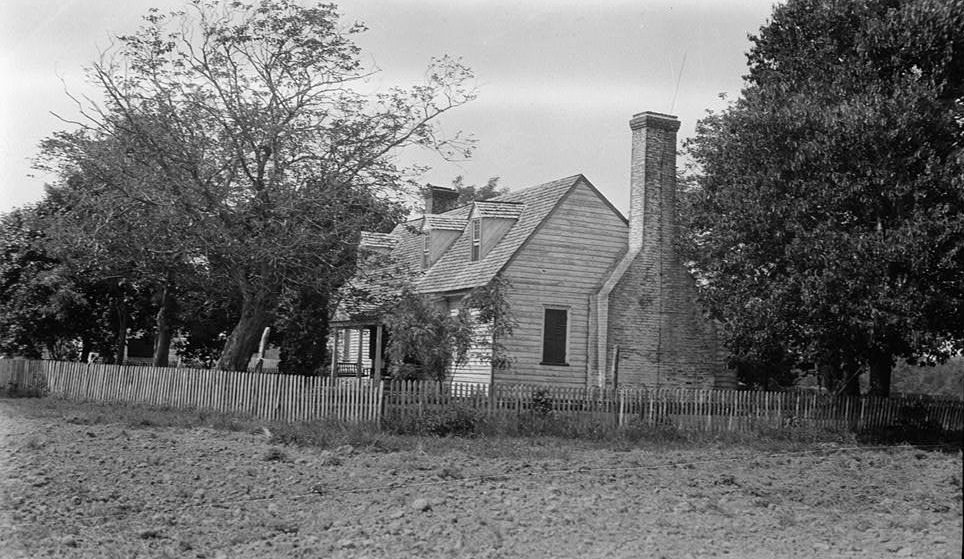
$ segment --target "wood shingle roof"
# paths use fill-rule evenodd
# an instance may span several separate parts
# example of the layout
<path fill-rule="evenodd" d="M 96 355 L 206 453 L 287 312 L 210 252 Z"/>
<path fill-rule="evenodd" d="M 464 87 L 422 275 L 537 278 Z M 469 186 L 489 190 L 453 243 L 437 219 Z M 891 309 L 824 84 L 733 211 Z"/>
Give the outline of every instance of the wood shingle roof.
<path fill-rule="evenodd" d="M 584 180 L 582 175 L 576 175 L 510 193 L 479 204 L 485 204 L 490 207 L 512 208 L 511 213 L 517 216 L 517 221 L 496 246 L 478 261 L 470 261 L 470 235 L 462 234 L 446 252 L 416 283 L 417 291 L 426 293 L 456 291 L 485 285 L 508 263 L 510 259 L 543 222 L 562 199 L 580 180 Z M 451 212 L 464 211 L 463 207 Z M 504 212 L 500 217 L 507 217 Z"/>
<path fill-rule="evenodd" d="M 430 214 L 424 216 L 425 223 L 425 227 L 429 229 L 436 229 L 455 230 L 460 231 L 464 230 L 467 223 L 467 216 L 458 216 L 443 214 Z"/>
<path fill-rule="evenodd" d="M 345 296 L 333 321 L 361 321 L 372 320 L 382 313 L 399 289 L 399 279 L 415 276 L 415 288 L 421 293 L 437 293 L 459 291 L 485 285 L 503 268 L 549 216 L 562 199 L 584 178 L 579 174 L 510 193 L 484 202 L 478 202 L 435 215 L 428 215 L 400 224 L 389 234 L 363 232 L 361 246 L 384 256 L 361 263 L 356 274 L 344 289 Z M 483 217 L 511 218 L 516 220 L 498 243 L 479 260 L 471 261 L 470 254 L 471 236 L 468 232 L 468 220 L 473 207 L 479 208 Z M 428 229 L 454 229 L 458 225 L 462 234 L 429 269 L 421 271 L 424 238 Z"/>
<path fill-rule="evenodd" d="M 499 218 L 518 219 L 525 207 L 524 203 L 518 202 L 496 201 L 488 200 L 490 201 L 481 201 L 475 202 L 475 207 L 476 215 L 485 218 Z"/>
<path fill-rule="evenodd" d="M 360 247 L 365 249 L 382 250 L 390 250 L 395 247 L 399 240 L 398 236 L 391 234 L 361 231 Z"/>

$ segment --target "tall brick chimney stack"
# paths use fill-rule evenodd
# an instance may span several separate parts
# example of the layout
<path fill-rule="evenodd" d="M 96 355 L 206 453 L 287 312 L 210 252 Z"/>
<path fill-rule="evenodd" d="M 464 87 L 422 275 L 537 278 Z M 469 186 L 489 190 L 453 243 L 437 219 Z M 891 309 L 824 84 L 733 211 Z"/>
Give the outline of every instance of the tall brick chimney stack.
<path fill-rule="evenodd" d="M 735 376 L 722 367 L 714 324 L 704 318 L 698 301 L 695 280 L 679 262 L 674 246 L 677 225 L 675 211 L 676 189 L 676 140 L 680 123 L 676 117 L 654 112 L 635 114 L 630 123 L 632 134 L 631 185 L 628 250 L 596 296 L 597 328 L 596 370 L 599 386 L 619 386 L 632 385 L 706 388 L 735 386 Z"/>
<path fill-rule="evenodd" d="M 671 261 L 675 260 L 672 242 L 675 235 L 676 161 L 676 140 L 680 123 L 675 116 L 648 111 L 634 115 L 630 123 L 632 136 L 630 217 L 629 252 L 635 252 L 643 248 L 647 252 L 658 249 Z"/>

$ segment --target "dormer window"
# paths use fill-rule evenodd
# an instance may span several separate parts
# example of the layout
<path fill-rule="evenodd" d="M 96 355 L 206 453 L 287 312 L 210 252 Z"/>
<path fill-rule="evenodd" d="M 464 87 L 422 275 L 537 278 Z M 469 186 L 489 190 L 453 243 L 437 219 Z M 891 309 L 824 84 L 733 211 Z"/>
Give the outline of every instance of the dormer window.
<path fill-rule="evenodd" d="M 470 261 L 479 261 L 481 254 L 481 219 L 477 218 L 471 221 L 471 252 Z"/>
<path fill-rule="evenodd" d="M 423 236 L 422 257 L 422 269 L 427 269 L 430 265 L 430 250 L 431 246 L 430 237 L 430 233 L 426 232 Z"/>

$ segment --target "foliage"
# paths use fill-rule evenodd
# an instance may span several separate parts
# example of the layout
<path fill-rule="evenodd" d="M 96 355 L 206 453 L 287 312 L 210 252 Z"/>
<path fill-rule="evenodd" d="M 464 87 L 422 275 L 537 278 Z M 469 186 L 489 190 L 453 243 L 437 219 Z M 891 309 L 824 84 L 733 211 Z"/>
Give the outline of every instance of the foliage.
<path fill-rule="evenodd" d="M 48 200 L 33 206 L 16 210 L 0 217 L 0 337 L 0 352 L 38 359 L 45 351 L 48 356 L 62 359 L 85 358 L 90 351 L 111 355 L 114 330 L 109 326 L 113 317 L 111 299 L 118 295 L 118 285 L 97 281 L 64 265 L 54 254 L 44 227 L 45 219 L 61 210 L 56 204 Z M 121 286 L 123 292 L 130 296 L 130 291 Z"/>
<path fill-rule="evenodd" d="M 553 410 L 554 405 L 551 393 L 548 389 L 540 389 L 533 393 L 531 400 L 531 409 L 536 415 L 546 416 L 550 415 Z"/>
<path fill-rule="evenodd" d="M 897 363 L 894 370 L 893 389 L 896 393 L 948 397 L 964 400 L 964 356 L 958 355 L 941 364 L 921 365 L 911 365 L 902 361 Z"/>
<path fill-rule="evenodd" d="M 62 321 L 57 320 L 57 312 L 49 308 L 51 297 L 59 291 L 70 293 L 65 289 L 60 289 L 61 278 L 55 274 L 56 261 L 48 257 L 38 238 L 43 235 L 29 226 L 30 210 L 18 210 L 3 216 L 0 226 L 0 242 L 2 246 L 0 265 L 0 351 L 6 354 L 19 355 L 30 358 L 39 358 L 44 345 L 53 345 L 63 335 L 64 325 Z"/>
<path fill-rule="evenodd" d="M 710 115 L 698 123 L 697 134 L 685 147 L 697 166 L 697 188 L 684 192 L 692 260 L 702 283 L 704 299 L 723 324 L 722 332 L 735 361 L 817 364 L 830 369 L 841 388 L 853 390 L 858 373 L 869 369 L 871 393 L 888 394 L 893 360 L 932 361 L 944 359 L 964 342 L 964 35 L 964 3 L 927 0 L 824 1 L 792 0 L 774 9 L 771 21 L 753 38 L 746 86 L 740 98 L 722 113 Z"/>
<path fill-rule="evenodd" d="M 455 178 L 452 182 L 452 186 L 458 193 L 458 198 L 455 204 L 456 207 L 467 205 L 474 201 L 482 201 L 497 197 L 509 193 L 509 188 L 498 186 L 499 177 L 490 177 L 484 186 L 464 185 L 464 177 L 460 175 Z"/>
<path fill-rule="evenodd" d="M 498 276 L 487 284 L 476 288 L 448 305 L 444 299 L 419 293 L 412 284 L 403 285 L 383 319 L 388 330 L 388 357 L 395 377 L 403 379 L 428 379 L 443 380 L 449 371 L 464 365 L 473 349 L 486 361 L 499 368 L 508 368 L 512 364 L 503 342 L 511 335 L 514 324 L 506 297 L 508 281 Z"/>
<path fill-rule="evenodd" d="M 398 149 L 420 145 L 450 157 L 466 155 L 469 145 L 460 138 L 443 139 L 436 134 L 436 118 L 473 98 L 474 92 L 466 85 L 472 74 L 455 59 L 435 60 L 423 85 L 365 95 L 358 86 L 371 73 L 352 39 L 364 26 L 341 26 L 335 6 L 326 3 L 305 7 L 290 0 L 231 1 L 192 0 L 186 10 L 164 14 L 152 9 L 136 33 L 121 36 L 90 70 L 91 81 L 105 93 L 103 106 L 79 101 L 84 118 L 75 132 L 58 133 L 44 144 L 44 164 L 66 178 L 79 174 L 86 179 L 78 183 L 93 199 L 114 201 L 158 233 L 154 242 L 136 234 L 131 243 L 149 255 L 154 249 L 174 261 L 202 267 L 208 284 L 219 286 L 240 303 L 236 323 L 227 338 L 219 367 L 242 370 L 257 346 L 262 330 L 273 322 L 285 292 L 305 289 L 323 295 L 333 292 L 351 272 L 358 230 L 377 230 L 402 214 L 400 201 L 409 184 L 410 170 L 398 167 L 393 156 Z"/>
<path fill-rule="evenodd" d="M 473 339 L 473 323 L 469 310 L 464 307 L 450 312 L 444 302 L 429 295 L 417 293 L 412 287 L 405 287 L 384 319 L 389 335 L 387 353 L 394 376 L 402 380 L 423 379 L 444 380 L 449 367 L 458 367 L 466 362 Z"/>
<path fill-rule="evenodd" d="M 239 303 L 230 299 L 220 299 L 217 292 L 193 291 L 182 296 L 184 306 L 192 310 L 183 317 L 182 329 L 184 334 L 174 344 L 178 355 L 187 366 L 199 368 L 213 368 L 217 364 L 225 343 L 225 332 L 232 326 L 232 317 L 237 316 Z"/>
<path fill-rule="evenodd" d="M 479 435 L 484 431 L 486 420 L 484 410 L 480 410 L 468 405 L 454 403 L 442 408 L 430 410 L 420 416 L 408 418 L 402 418 L 391 423 L 390 428 L 395 434 L 410 434 L 443 437 L 451 436 L 468 437 Z"/>
<path fill-rule="evenodd" d="M 475 288 L 464 298 L 463 307 L 477 311 L 474 316 L 475 322 L 485 328 L 486 336 L 478 342 L 485 348 L 491 350 L 486 353 L 485 357 L 495 368 L 504 370 L 511 368 L 513 360 L 507 349 L 504 342 L 511 337 L 517 322 L 511 313 L 511 309 L 508 299 L 508 291 L 512 288 L 509 280 L 501 275 L 496 275 L 490 282 L 485 285 Z"/>
<path fill-rule="evenodd" d="M 74 274 L 111 287 L 116 340 L 113 359 L 120 363 L 128 330 L 154 330 L 154 366 L 166 366 L 173 332 L 182 321 L 177 313 L 179 292 L 189 292 L 207 279 L 204 267 L 180 243 L 180 232 L 186 225 L 178 214 L 167 209 L 148 209 L 104 186 L 111 179 L 98 174 L 97 167 L 80 160 L 77 166 L 61 184 L 47 189 L 46 202 L 57 206 L 59 211 L 47 213 L 42 222 L 47 248 L 54 257 Z M 103 141 L 100 163 L 112 156 L 106 149 L 111 142 Z M 45 145 L 49 150 L 56 142 L 48 141 Z M 113 146 L 129 152 L 134 148 Z"/>
<path fill-rule="evenodd" d="M 329 299 L 327 294 L 303 289 L 288 293 L 282 300 L 282 310 L 276 323 L 275 337 L 279 339 L 281 361 L 279 365 L 280 372 L 288 374 L 316 375 L 324 370 L 328 357 L 327 343 L 328 330 Z"/>

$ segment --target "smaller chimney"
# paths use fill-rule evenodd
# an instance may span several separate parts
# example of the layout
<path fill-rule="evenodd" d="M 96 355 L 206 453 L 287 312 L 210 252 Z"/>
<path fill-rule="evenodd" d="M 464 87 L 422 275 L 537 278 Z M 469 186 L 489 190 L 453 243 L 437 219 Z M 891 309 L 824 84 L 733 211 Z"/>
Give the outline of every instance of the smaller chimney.
<path fill-rule="evenodd" d="M 630 217 L 629 249 L 631 253 L 640 249 L 670 251 L 675 232 L 676 164 L 676 139 L 680 123 L 675 116 L 648 111 L 634 115 L 630 122 L 632 135 Z"/>
<path fill-rule="evenodd" d="M 459 194 L 457 190 L 453 188 L 428 184 L 423 190 L 424 210 L 424 214 L 438 214 L 443 213 L 454 208 L 457 202 Z"/>

